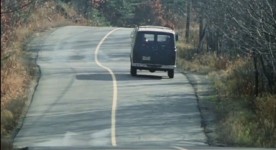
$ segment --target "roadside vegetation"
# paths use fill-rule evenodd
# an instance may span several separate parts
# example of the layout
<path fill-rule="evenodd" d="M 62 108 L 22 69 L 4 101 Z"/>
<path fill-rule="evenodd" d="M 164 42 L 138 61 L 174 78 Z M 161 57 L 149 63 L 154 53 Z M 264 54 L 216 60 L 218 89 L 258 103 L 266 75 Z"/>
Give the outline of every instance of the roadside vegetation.
<path fill-rule="evenodd" d="M 276 68 L 276 34 L 275 30 L 276 24 L 276 6 L 274 1 L 267 0 L 265 1 L 256 1 L 249 3 L 248 1 L 232 0 L 228 1 L 218 0 L 216 1 L 201 1 L 193 2 L 192 7 L 192 13 L 197 15 L 190 18 L 197 18 L 197 21 L 191 21 L 190 33 L 185 33 L 185 38 L 182 42 L 178 43 L 179 53 L 179 57 L 178 64 L 185 70 L 196 72 L 202 74 L 207 74 L 212 81 L 217 91 L 218 97 L 216 104 L 218 115 L 218 123 L 216 131 L 218 142 L 225 145 L 236 146 L 267 147 L 276 147 Z"/>
<path fill-rule="evenodd" d="M 212 52 L 208 52 L 200 54 L 196 53 L 197 48 L 186 44 L 179 44 L 179 53 L 180 57 L 178 60 L 178 66 L 185 70 L 202 74 L 207 74 L 212 81 L 217 92 L 216 109 L 217 107 L 218 122 L 216 132 L 217 135 L 216 142 L 220 144 L 231 146 L 276 147 L 275 143 L 276 135 L 275 137 L 276 97 L 275 93 L 270 93 L 266 91 L 261 91 L 259 96 L 255 96 L 254 83 L 255 78 L 254 75 L 254 68 L 252 64 L 252 59 L 248 58 L 241 58 L 231 59 L 220 56 Z"/>
<path fill-rule="evenodd" d="M 13 131 L 17 125 L 22 112 L 29 95 L 29 91 L 32 81 L 36 79 L 39 75 L 37 71 L 36 66 L 29 58 L 29 54 L 24 50 L 27 42 L 32 36 L 37 35 L 41 32 L 54 27 L 77 24 L 85 24 L 85 19 L 79 16 L 77 12 L 69 6 L 55 1 L 32 1 L 28 0 L 16 1 L 7 1 L 1 1 L 1 140 L 11 138 Z"/>
<path fill-rule="evenodd" d="M 230 146 L 271 147 L 276 147 L 276 29 L 276 1 L 272 0 L 255 1 L 245 0 L 215 0 L 211 1 L 201 0 L 175 0 L 171 1 L 163 0 L 61 0 L 54 1 L 43 0 L 3 0 L 1 4 L 1 137 L 9 136 L 15 127 L 26 101 L 30 84 L 37 75 L 34 71 L 35 66 L 29 65 L 24 49 L 28 39 L 36 33 L 55 27 L 67 25 L 115 26 L 132 27 L 140 25 L 163 25 L 174 29 L 181 35 L 178 44 L 178 66 L 186 70 L 208 75 L 212 80 L 218 96 L 216 101 L 216 105 L 218 114 L 217 141 L 222 144 Z"/>

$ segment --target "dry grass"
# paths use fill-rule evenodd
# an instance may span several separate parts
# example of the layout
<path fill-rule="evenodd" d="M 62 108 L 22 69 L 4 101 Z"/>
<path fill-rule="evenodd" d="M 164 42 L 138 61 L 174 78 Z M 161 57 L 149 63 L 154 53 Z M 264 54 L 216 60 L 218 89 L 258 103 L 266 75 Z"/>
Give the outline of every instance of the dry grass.
<path fill-rule="evenodd" d="M 218 129 L 220 137 L 221 142 L 231 145 L 242 146 L 270 147 L 276 147 L 276 99 L 275 95 L 267 94 L 266 96 L 263 92 L 261 97 L 254 97 L 254 71 L 253 64 L 251 59 L 238 59 L 229 65 L 227 69 L 209 73 L 209 75 L 212 79 L 219 94 L 219 98 L 220 100 L 218 104 L 221 114 L 221 123 Z M 255 105 L 252 107 L 253 103 Z"/>
<path fill-rule="evenodd" d="M 220 141 L 229 145 L 242 146 L 270 147 L 276 147 L 276 112 L 276 99 L 275 95 L 264 95 L 263 93 L 261 97 L 254 97 L 254 70 L 252 62 L 250 59 L 236 59 L 229 67 L 224 70 L 213 72 L 212 71 L 209 75 L 213 80 L 216 88 L 219 94 L 219 98 L 220 100 L 218 104 L 221 114 L 221 123 L 218 129 L 220 137 Z"/>
<path fill-rule="evenodd" d="M 257 106 L 258 108 L 256 114 L 251 112 L 253 111 L 248 108 L 248 103 L 242 100 L 238 100 L 228 99 L 228 101 L 221 101 L 220 106 L 223 107 L 220 112 L 222 113 L 220 123 L 217 129 L 218 136 L 218 140 L 222 143 L 224 143 L 228 145 L 237 146 L 263 147 L 276 147 L 276 125 L 275 127 L 276 121 L 276 100 L 275 102 L 276 96 L 274 95 L 268 95 L 261 98 L 257 98 Z"/>
<path fill-rule="evenodd" d="M 197 52 L 196 48 L 192 45 L 190 44 L 178 43 L 177 48 L 178 46 L 178 65 L 184 69 L 184 70 L 188 70 L 194 72 L 206 74 L 210 72 L 215 71 L 222 70 L 228 68 L 231 63 L 231 62 L 228 57 L 218 56 L 214 52 L 202 53 Z"/>
<path fill-rule="evenodd" d="M 267 95 L 260 98 L 257 98 L 257 104 L 258 109 L 257 113 L 259 125 L 258 127 L 257 134 L 260 135 L 258 139 L 257 140 L 260 145 L 268 147 L 276 147 L 276 95 Z"/>
<path fill-rule="evenodd" d="M 67 25 L 80 24 L 84 24 L 84 18 L 82 18 L 76 22 L 74 19 L 77 13 L 68 6 L 65 10 L 66 15 L 62 14 L 56 9 L 58 5 L 53 1 L 52 1 L 38 7 L 37 7 L 27 20 L 21 21 L 17 26 L 13 28 L 13 32 L 7 36 L 9 43 L 1 43 L 1 109 L 1 137 L 8 136 L 13 130 L 16 125 L 26 101 L 30 84 L 30 82 L 33 78 L 32 70 L 31 69 L 23 58 L 24 58 L 25 53 L 23 52 L 24 44 L 33 33 L 43 31 L 50 28 L 60 26 Z"/>
<path fill-rule="evenodd" d="M 6 108 L 6 106 L 8 102 L 8 100 L 13 98 L 14 97 L 18 97 L 24 93 L 24 89 L 27 87 L 23 86 L 28 82 L 30 78 L 29 78 L 24 65 L 17 59 L 19 54 L 17 53 L 13 55 L 5 62 L 5 63 L 1 69 L 1 108 Z M 16 72 L 13 71 L 16 70 Z"/>
<path fill-rule="evenodd" d="M 254 69 L 250 60 L 242 59 L 241 58 L 232 62 L 227 65 L 227 68 L 217 71 L 210 72 L 209 75 L 214 82 L 215 86 L 219 92 L 221 97 L 239 96 L 239 97 L 244 95 L 249 96 L 254 95 Z"/>
<path fill-rule="evenodd" d="M 252 143 L 254 139 L 252 135 L 255 131 L 253 130 L 256 129 L 256 124 L 252 121 L 254 120 L 252 117 L 251 112 L 243 111 L 232 111 L 232 112 L 225 115 L 224 119 L 221 120 L 219 126 L 217 130 L 218 130 L 219 138 L 218 140 L 222 143 L 229 145 L 236 146 L 254 146 L 256 145 Z"/>

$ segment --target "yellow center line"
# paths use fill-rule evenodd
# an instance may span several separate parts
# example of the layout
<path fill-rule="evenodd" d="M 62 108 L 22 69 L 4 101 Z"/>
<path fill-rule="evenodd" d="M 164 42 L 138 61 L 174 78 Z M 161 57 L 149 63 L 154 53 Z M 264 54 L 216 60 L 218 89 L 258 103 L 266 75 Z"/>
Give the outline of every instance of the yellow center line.
<path fill-rule="evenodd" d="M 175 146 L 176 147 L 172 147 L 178 150 L 188 150 L 186 149 L 181 147 Z"/>
<path fill-rule="evenodd" d="M 112 76 L 113 84 L 113 97 L 112 106 L 111 123 L 111 142 L 113 147 L 117 146 L 116 139 L 116 117 L 117 99 L 118 94 L 117 87 L 117 82 L 116 77 L 112 70 L 109 68 L 101 64 L 98 59 L 98 55 L 100 47 L 109 35 L 110 35 L 114 32 L 120 29 L 121 28 L 116 28 L 105 35 L 101 40 L 97 46 L 95 52 L 95 61 L 97 65 L 103 68 L 108 71 L 111 76 Z"/>

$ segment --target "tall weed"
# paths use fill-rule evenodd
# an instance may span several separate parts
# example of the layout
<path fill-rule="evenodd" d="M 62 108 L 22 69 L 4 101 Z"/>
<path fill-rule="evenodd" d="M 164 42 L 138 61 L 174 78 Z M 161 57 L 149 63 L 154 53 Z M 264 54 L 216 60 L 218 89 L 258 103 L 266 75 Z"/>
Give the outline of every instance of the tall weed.
<path fill-rule="evenodd" d="M 245 96 L 243 95 L 252 96 L 254 93 L 254 69 L 250 61 L 242 59 L 237 59 L 229 64 L 228 67 L 223 70 L 218 71 L 209 73 L 209 75 L 213 80 L 221 96 L 234 96 L 232 97 L 241 96 Z"/>

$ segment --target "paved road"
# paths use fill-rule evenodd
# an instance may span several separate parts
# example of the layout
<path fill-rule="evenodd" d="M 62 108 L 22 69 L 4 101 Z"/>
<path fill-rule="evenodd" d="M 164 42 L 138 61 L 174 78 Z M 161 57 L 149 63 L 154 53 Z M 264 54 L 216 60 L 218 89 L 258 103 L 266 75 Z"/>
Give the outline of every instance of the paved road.
<path fill-rule="evenodd" d="M 176 72 L 174 79 L 169 79 L 166 72 L 150 73 L 146 71 L 138 71 L 138 76 L 134 77 L 130 76 L 129 71 L 130 33 L 132 29 L 124 28 L 117 30 L 112 30 L 116 28 L 105 28 L 70 26 L 59 28 L 47 36 L 40 42 L 33 42 L 32 48 L 39 50 L 37 63 L 41 69 L 41 77 L 28 112 L 23 125 L 16 137 L 14 143 L 15 147 L 58 147 L 56 146 L 69 147 L 149 147 L 159 149 L 178 149 L 185 147 L 205 147 L 207 140 L 200 125 L 201 120 L 197 105 L 196 98 L 192 87 L 185 76 Z"/>

